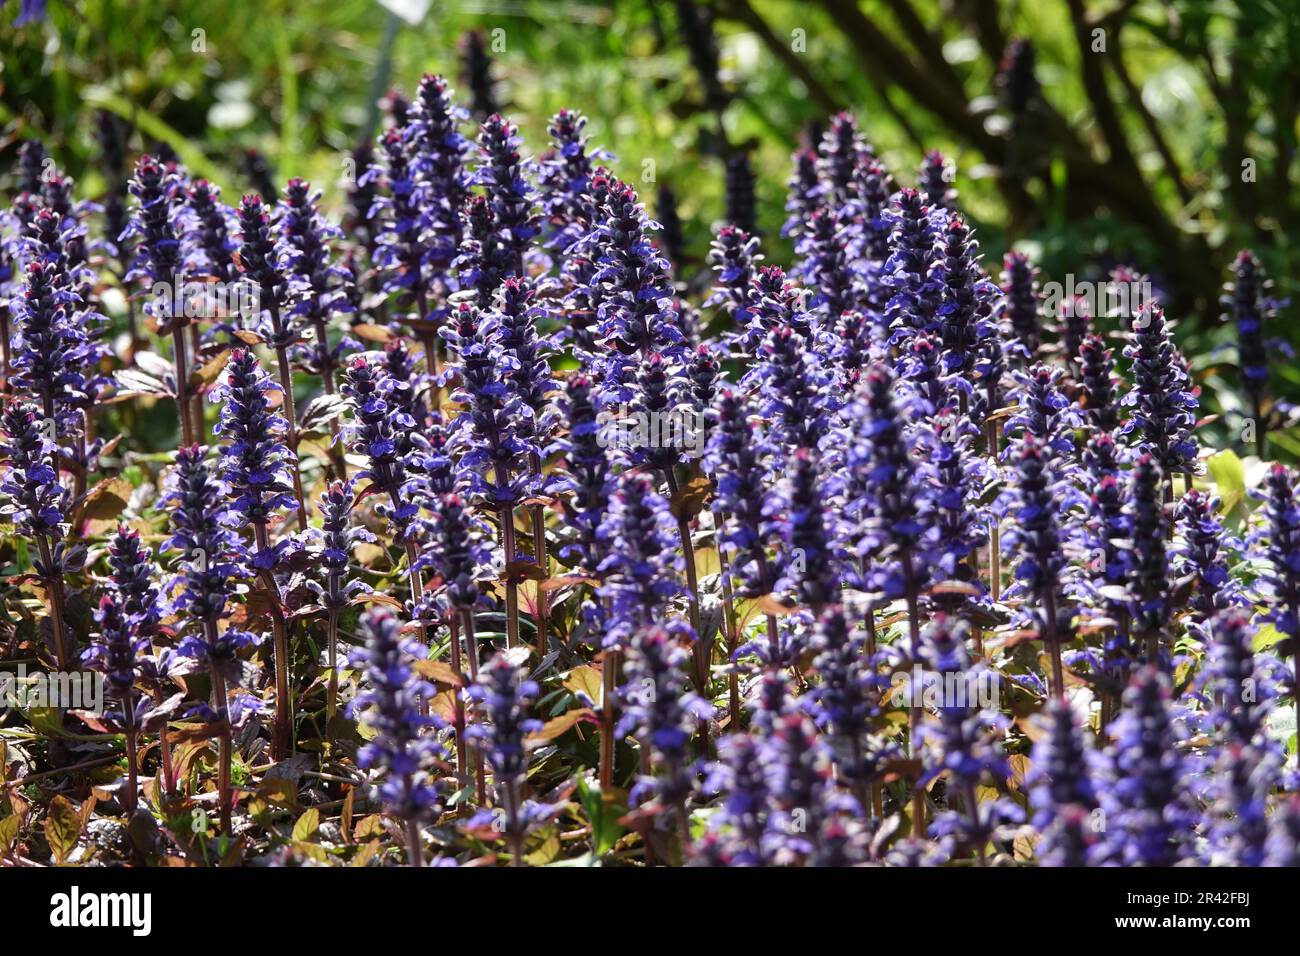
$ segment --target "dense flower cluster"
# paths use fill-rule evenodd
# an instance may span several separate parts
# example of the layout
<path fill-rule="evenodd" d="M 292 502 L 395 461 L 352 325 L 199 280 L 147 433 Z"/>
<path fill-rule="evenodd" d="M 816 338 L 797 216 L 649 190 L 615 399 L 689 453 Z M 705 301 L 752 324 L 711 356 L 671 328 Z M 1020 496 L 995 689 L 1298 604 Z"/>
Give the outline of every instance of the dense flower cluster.
<path fill-rule="evenodd" d="M 787 269 L 760 226 L 778 203 L 758 189 L 747 146 L 723 141 L 725 213 L 701 263 L 669 188 L 659 189 L 656 222 L 572 109 L 553 114 L 548 149 L 532 159 L 517 125 L 497 112 L 483 36 L 466 45 L 477 130 L 443 78 L 426 74 L 412 98 L 386 97 L 383 132 L 356 152 L 344 229 L 306 179 L 265 180 L 233 210 L 174 156 L 139 158 L 125 203 L 126 141 L 100 130 L 115 206 L 85 204 L 39 144 L 24 145 L 0 235 L 7 345 L 0 427 L 0 513 L 13 528 L 0 547 L 17 572 L 0 586 L 11 647 L 66 670 L 81 660 L 105 673 L 115 714 L 98 720 L 65 708 L 65 746 L 106 730 L 96 769 L 126 753 L 127 783 L 99 800 L 175 828 L 172 800 L 211 792 L 225 853 L 332 862 L 424 861 L 430 845 L 448 862 L 616 862 L 724 865 L 1295 865 L 1300 824 L 1289 724 L 1300 626 L 1300 512 L 1295 473 L 1249 437 L 1253 458 L 1201 447 L 1200 390 L 1221 380 L 1185 358 L 1158 296 L 1118 315 L 1079 296 L 1052 306 L 1050 263 L 1013 248 L 990 277 L 950 160 L 933 151 L 906 170 L 889 169 L 849 113 L 833 117 L 794 154 L 784 230 L 795 251 Z M 1241 254 L 1224 303 L 1236 334 L 1243 408 L 1287 451 L 1285 406 L 1273 392 L 1267 331 L 1281 313 L 1256 258 Z M 1030 45 L 1013 43 L 999 81 L 1010 126 L 1005 168 L 1025 173 L 1041 102 Z M 342 840 L 262 839 L 272 806 L 298 779 L 322 835 L 350 823 Z M 727 105 L 709 23 L 688 3 L 678 5 L 712 109 Z M 184 830 L 156 851 L 175 862 L 212 843 Z M 221 298 L 241 279 L 259 293 L 255 311 Z M 152 294 L 183 275 L 197 285 L 179 298 Z M 180 426 L 179 451 L 157 454 L 169 422 Z M 76 773 L 51 750 L 42 774 Z M 388 819 L 355 816 L 368 801 Z M 1143 279 L 1122 266 L 1114 284 Z"/>

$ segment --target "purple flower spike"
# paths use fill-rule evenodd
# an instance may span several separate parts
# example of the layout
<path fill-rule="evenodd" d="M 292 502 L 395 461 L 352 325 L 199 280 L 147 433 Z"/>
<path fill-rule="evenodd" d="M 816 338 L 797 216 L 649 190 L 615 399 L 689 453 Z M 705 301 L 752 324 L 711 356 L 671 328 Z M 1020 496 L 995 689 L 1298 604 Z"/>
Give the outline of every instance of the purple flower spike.
<path fill-rule="evenodd" d="M 942 238 L 943 303 L 939 310 L 942 324 L 941 333 L 944 350 L 944 367 L 948 373 L 968 377 L 976 368 L 980 341 L 996 331 L 992 323 L 993 301 L 998 289 L 984 274 L 979 265 L 979 243 L 973 237 L 973 232 L 960 216 L 953 216 L 949 221 Z"/>
<path fill-rule="evenodd" d="M 112 589 L 116 602 L 127 617 L 135 620 L 142 634 L 149 635 L 157 628 L 161 614 L 158 589 L 154 581 L 156 557 L 151 549 L 144 544 L 139 533 L 120 525 L 109 539 L 108 561 L 112 572 Z"/>
<path fill-rule="evenodd" d="M 289 286 L 281 250 L 275 239 L 266 207 L 261 197 L 251 193 L 242 198 L 238 211 L 239 236 L 239 262 L 245 278 L 257 287 L 259 294 L 258 304 L 261 314 L 253 317 L 263 337 L 273 350 L 287 350 L 298 342 L 300 334 L 296 317 L 288 312 Z"/>
<path fill-rule="evenodd" d="M 559 554 L 562 559 L 575 562 L 578 568 L 589 575 L 595 573 L 605 554 L 598 534 L 609 508 L 612 486 L 611 469 L 594 400 L 594 387 L 588 375 L 576 374 L 567 379 L 562 406 L 563 416 L 568 422 L 568 436 L 556 442 L 555 449 L 563 454 L 562 467 L 552 488 L 560 498 L 560 505 L 566 525 L 573 531 L 572 538 L 561 547 Z"/>
<path fill-rule="evenodd" d="M 955 171 L 950 161 L 940 152 L 936 150 L 925 153 L 918 180 L 919 189 L 924 193 L 926 203 L 933 208 L 954 209 L 958 193 L 951 185 L 955 178 Z"/>
<path fill-rule="evenodd" d="M 411 166 L 420 185 L 419 199 L 427 240 L 433 247 L 430 261 L 439 276 L 445 279 L 446 271 L 454 258 L 461 235 L 460 211 L 466 198 L 468 187 L 464 162 L 470 143 L 457 129 L 467 117 L 466 111 L 455 103 L 446 79 L 433 74 L 425 74 L 421 80 L 412 111 L 404 130 L 411 153 Z"/>
<path fill-rule="evenodd" d="M 378 510 L 390 521 L 395 537 L 402 542 L 416 531 L 414 521 L 419 511 L 419 505 L 409 493 L 406 463 L 400 455 L 393 414 L 384 389 L 382 371 L 364 357 L 357 355 L 347 367 L 341 392 L 351 405 L 352 421 L 344 427 L 343 433 L 354 453 L 366 460 L 366 468 L 355 477 L 369 480 L 374 489 L 389 500 Z"/>
<path fill-rule="evenodd" d="M 205 459 L 206 449 L 198 445 L 178 450 L 175 464 L 160 504 L 171 509 L 172 536 L 163 546 L 181 553 L 180 571 L 168 592 L 180 591 L 171 605 L 174 611 L 186 611 L 190 619 L 200 623 L 215 622 L 226 616 L 228 599 L 233 595 L 235 579 L 241 575 L 236 560 L 242 556 L 243 549 L 231 527 L 225 487 L 216 477 Z"/>
<path fill-rule="evenodd" d="M 284 443 L 288 423 L 270 410 L 269 394 L 280 389 L 263 370 L 252 350 L 234 349 L 224 374 L 211 396 L 221 407 L 220 420 L 214 431 L 225 440 L 221 450 L 223 478 L 229 490 L 232 510 L 256 527 L 267 528 L 276 513 L 295 510 L 296 504 L 290 469 L 295 458 Z M 261 548 L 252 555 L 253 568 L 265 571 L 273 570 L 280 562 L 286 543 L 281 542 L 268 550 Z"/>
<path fill-rule="evenodd" d="M 322 517 L 321 546 L 319 558 L 324 584 L 311 580 L 306 584 L 316 595 L 321 606 L 332 612 L 342 611 L 357 594 L 369 593 L 371 589 L 366 583 L 358 579 L 349 580 L 351 553 L 356 542 L 372 542 L 376 540 L 374 535 L 366 529 L 352 524 L 351 513 L 354 505 L 353 482 L 332 481 L 319 500 L 318 509 Z"/>
<path fill-rule="evenodd" d="M 1109 433 L 1119 427 L 1120 418 L 1116 394 L 1119 383 L 1113 371 L 1112 351 L 1105 347 L 1104 340 L 1098 335 L 1090 335 L 1081 340 L 1078 355 L 1081 368 L 1080 377 L 1081 390 L 1080 403 L 1087 420 L 1097 431 Z"/>
<path fill-rule="evenodd" d="M 696 723 L 712 716 L 712 706 L 686 688 L 686 669 L 692 653 L 664 627 L 654 627 L 636 634 L 628 648 L 623 670 L 625 682 L 618 691 L 623 710 L 616 732 L 619 737 L 634 735 L 651 753 L 659 774 L 640 777 L 629 798 L 635 806 L 652 797 L 664 806 L 682 810 L 693 788 L 689 754 L 689 746 Z"/>
<path fill-rule="evenodd" d="M 773 497 L 767 486 L 767 473 L 760 460 L 763 444 L 751 421 L 750 409 L 742 393 L 724 388 L 716 407 L 716 426 L 712 431 L 704 462 L 705 469 L 713 478 L 718 488 L 712 506 L 719 525 L 721 548 L 727 560 L 727 573 L 735 595 L 746 598 L 757 598 L 770 592 L 775 581 L 767 548 L 779 536 L 779 528 L 765 505 Z"/>
<path fill-rule="evenodd" d="M 277 224 L 282 235 L 288 296 L 293 314 L 312 327 L 315 338 L 309 364 L 310 371 L 332 380 L 340 362 L 341 346 L 331 347 L 326 334 L 326 326 L 333 314 L 351 311 L 344 289 L 346 275 L 341 268 L 331 263 L 330 245 L 343 235 L 338 228 L 328 223 L 319 210 L 320 192 L 314 192 L 306 181 L 295 177 L 287 182 Z"/>
<path fill-rule="evenodd" d="M 649 478 L 637 473 L 627 473 L 621 478 L 610 509 L 598 533 L 598 542 L 605 555 L 598 569 L 603 579 L 600 589 L 601 598 L 608 602 L 611 619 L 602 640 L 606 649 L 623 647 L 633 634 L 652 624 L 663 620 L 669 601 L 686 593 L 680 579 L 682 557 L 676 552 L 677 529 L 666 500 L 655 491 Z"/>
<path fill-rule="evenodd" d="M 18 530 L 29 537 L 60 542 L 63 537 L 62 527 L 71 504 L 69 492 L 60 485 L 55 463 L 55 444 L 42 432 L 41 421 L 34 406 L 15 401 L 6 405 L 0 415 L 0 430 L 5 441 L 0 447 L 0 454 L 8 463 L 0 489 L 9 500 L 0 512 L 11 517 Z M 41 575 L 62 574 L 61 567 L 39 568 Z"/>
<path fill-rule="evenodd" d="M 424 656 L 424 647 L 416 640 L 401 641 L 398 621 L 388 609 L 375 608 L 361 618 L 361 631 L 365 638 L 365 649 L 355 653 L 351 664 L 362 672 L 365 689 L 350 706 L 351 713 L 362 713 L 365 722 L 377 735 L 358 751 L 358 767 L 386 772 L 380 795 L 386 810 L 410 824 L 439 816 L 443 801 L 440 787 L 431 777 L 432 764 L 444 756 L 443 749 L 431 732 L 442 725 L 436 717 L 420 714 L 419 701 L 433 697 L 434 687 L 416 676 L 410 662 Z"/>
<path fill-rule="evenodd" d="M 1123 399 L 1123 404 L 1133 408 L 1132 416 L 1122 429 L 1120 434 L 1134 436 L 1138 445 L 1149 454 L 1167 475 L 1193 473 L 1196 469 L 1197 445 L 1193 432 L 1198 401 L 1184 361 L 1175 349 L 1162 307 L 1149 302 L 1134 319 L 1130 342 L 1123 353 L 1133 361 L 1134 389 Z"/>
<path fill-rule="evenodd" d="M 474 183 L 485 187 L 505 260 L 509 267 L 508 275 L 523 276 L 526 253 L 540 233 L 540 217 L 535 210 L 531 189 L 524 175 L 526 165 L 519 152 L 523 142 L 515 126 L 494 112 L 483 124 L 478 140 L 480 163 L 474 177 Z"/>
<path fill-rule="evenodd" d="M 1171 866 L 1186 857 L 1190 852 L 1192 813 L 1185 781 L 1189 770 L 1179 744 L 1179 734 L 1171 708 L 1169 681 L 1163 674 L 1149 667 L 1140 671 L 1124 694 L 1123 711 L 1114 727 L 1113 778 L 1102 794 L 1109 823 L 1107 832 L 1123 865 Z"/>
<path fill-rule="evenodd" d="M 1032 824 L 1042 835 L 1034 853 L 1043 866 L 1076 866 L 1101 865 L 1105 856 L 1102 820 L 1094 774 L 1099 768 L 1100 757 L 1088 748 L 1070 705 L 1063 700 L 1052 700 L 1047 707 L 1044 734 L 1034 746 L 1030 773 L 1025 776 L 1033 812 Z"/>
<path fill-rule="evenodd" d="M 1012 252 L 1006 255 L 1003 265 L 1002 289 L 1006 299 L 1005 316 L 1012 339 L 1009 350 L 1020 358 L 1022 364 L 1032 363 L 1037 355 L 1041 342 L 1041 318 L 1039 302 L 1038 271 L 1030 259 L 1022 253 Z"/>
<path fill-rule="evenodd" d="M 481 719 L 467 730 L 467 739 L 473 741 L 484 753 L 499 786 L 516 786 L 522 782 L 527 766 L 525 745 L 527 736 L 541 729 L 542 723 L 528 716 L 529 709 L 540 694 L 539 684 L 526 678 L 524 670 L 518 664 L 518 652 L 506 651 L 497 654 L 480 667 L 478 682 L 466 690 L 466 698 L 476 706 Z"/>

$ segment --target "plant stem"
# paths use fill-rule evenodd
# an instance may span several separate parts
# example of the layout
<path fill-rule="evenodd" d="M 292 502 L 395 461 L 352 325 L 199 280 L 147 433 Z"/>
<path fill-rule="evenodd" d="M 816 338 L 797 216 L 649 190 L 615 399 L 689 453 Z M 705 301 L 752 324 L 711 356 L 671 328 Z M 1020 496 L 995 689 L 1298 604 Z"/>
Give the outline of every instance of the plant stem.
<path fill-rule="evenodd" d="M 329 722 L 334 718 L 337 711 L 338 681 L 337 651 L 339 620 L 339 610 L 331 609 L 328 615 L 327 630 L 329 673 L 327 691 L 327 734 Z"/>
<path fill-rule="evenodd" d="M 683 553 L 688 587 L 689 615 L 692 627 L 698 638 L 700 630 L 700 601 L 697 574 L 688 518 L 679 516 L 677 520 Z M 707 676 L 707 659 L 703 648 L 696 648 L 697 687 Z M 676 500 L 679 490 L 679 484 L 670 465 L 664 469 L 671 501 Z"/>
<path fill-rule="evenodd" d="M 182 433 L 183 446 L 189 447 L 195 443 L 195 434 L 192 425 L 188 400 L 188 372 L 186 354 L 186 346 L 183 328 L 177 320 L 173 318 L 172 337 L 176 375 L 176 398 Z"/>
<path fill-rule="evenodd" d="M 519 801 L 518 780 L 508 779 L 502 783 L 508 817 L 507 824 L 513 867 L 523 867 L 523 833 L 519 821 Z"/>
<path fill-rule="evenodd" d="M 456 742 L 456 757 L 458 788 L 463 788 L 469 784 L 468 761 L 468 748 L 465 735 L 466 723 L 464 703 L 460 685 L 452 688 L 453 700 L 453 726 Z M 456 678 L 463 682 L 464 678 L 457 611 L 453 610 L 448 618 L 451 667 Z M 462 802 L 460 809 L 462 816 L 466 808 Z"/>
<path fill-rule="evenodd" d="M 1262 411 L 1262 395 L 1256 394 L 1251 397 L 1255 424 L 1257 455 L 1262 460 L 1266 460 L 1267 450 L 1267 423 Z"/>
<path fill-rule="evenodd" d="M 11 365 L 10 342 L 10 321 L 9 308 L 7 304 L 0 304 L 0 391 L 7 391 Z"/>
<path fill-rule="evenodd" d="M 697 572 L 691 536 L 689 517 L 678 515 L 677 520 L 684 559 L 688 590 L 690 624 L 695 634 L 693 683 L 701 696 L 707 697 L 710 660 L 710 645 L 705 642 L 701 633 L 700 600 Z M 707 757 L 710 748 L 708 720 L 701 719 L 698 724 L 701 755 Z M 679 487 L 672 465 L 667 465 L 664 470 L 671 501 L 677 501 Z"/>
<path fill-rule="evenodd" d="M 277 603 L 272 610 L 276 696 L 272 750 L 272 759 L 283 759 L 289 755 L 292 749 L 291 737 L 293 701 L 290 694 L 289 681 L 289 672 L 290 663 L 288 642 L 283 614 Z"/>
<path fill-rule="evenodd" d="M 518 586 L 513 566 L 516 559 L 516 548 L 513 510 L 510 505 L 506 504 L 500 507 L 500 519 L 502 531 L 502 541 L 505 560 L 506 607 L 507 615 L 507 646 L 513 648 L 519 644 L 519 623 Z"/>
<path fill-rule="evenodd" d="M 326 324 L 322 317 L 317 316 L 312 319 L 317 345 L 317 363 L 324 393 L 328 395 L 334 395 L 336 389 L 334 371 L 329 352 L 328 334 Z M 330 418 L 330 431 L 331 439 L 329 447 L 330 468 L 335 478 L 342 481 L 347 481 L 346 463 L 342 447 L 338 444 L 339 427 L 337 418 Z"/>
<path fill-rule="evenodd" d="M 420 831 L 418 821 L 410 818 L 407 822 L 407 833 L 409 865 L 414 868 L 423 868 L 423 857 Z"/>
<path fill-rule="evenodd" d="M 602 793 L 608 793 L 612 786 L 615 750 L 614 729 L 616 721 L 614 690 L 618 672 L 618 650 L 611 648 L 605 651 L 602 660 L 602 705 L 599 777 Z"/>
<path fill-rule="evenodd" d="M 1044 611 L 1046 618 L 1046 631 L 1044 636 L 1048 643 L 1051 656 L 1052 676 L 1052 683 L 1056 697 L 1063 700 L 1065 696 L 1063 678 L 1063 671 L 1060 644 L 1057 632 L 1057 620 L 1056 597 L 1054 589 L 1049 587 L 1044 597 Z"/>
<path fill-rule="evenodd" d="M 175 792 L 175 778 L 171 755 L 171 750 L 167 735 L 167 724 L 164 720 L 159 730 L 159 746 L 164 792 L 170 794 Z M 161 704 L 164 699 L 160 686 L 154 695 L 156 703 Z"/>
<path fill-rule="evenodd" d="M 46 535 L 36 535 L 36 540 L 42 563 L 49 575 L 45 583 L 48 593 L 56 656 L 60 671 L 69 671 L 70 667 L 65 640 L 64 607 L 64 593 L 62 576 L 51 573 L 53 562 L 52 549 Z"/>
<path fill-rule="evenodd" d="M 993 602 L 1000 600 L 1001 590 L 1000 523 L 996 517 L 991 521 L 989 544 L 990 591 Z M 998 455 L 998 447 L 999 443 L 997 426 L 997 422 L 989 422 L 986 429 L 987 435 L 987 444 L 991 462 L 996 466 Z"/>
<path fill-rule="evenodd" d="M 231 788 L 232 738 L 227 708 L 228 703 L 225 679 L 215 666 L 209 670 L 211 683 L 212 705 L 220 716 L 222 727 L 220 739 L 218 783 L 219 809 L 222 832 L 229 835 L 230 831 L 231 804 L 230 793 Z M 215 644 L 218 635 L 215 621 L 209 620 L 204 622 L 208 642 L 210 646 Z"/>
<path fill-rule="evenodd" d="M 297 519 L 299 531 L 305 531 L 307 527 L 307 512 L 305 507 L 297 449 L 298 445 L 298 432 L 295 406 L 292 388 L 292 378 L 286 347 L 281 346 L 276 348 L 279 377 L 283 395 L 285 415 L 287 423 L 286 443 L 293 455 L 292 466 L 293 483 L 297 507 Z"/>
<path fill-rule="evenodd" d="M 195 431 L 196 441 L 201 437 L 206 439 L 206 430 L 202 397 L 195 388 L 189 395 L 191 424 Z M 200 368 L 201 343 L 200 332 L 197 322 L 192 322 L 188 326 L 192 364 L 195 369 Z M 189 385 L 187 381 L 187 392 Z"/>
<path fill-rule="evenodd" d="M 545 531 L 545 518 L 544 505 L 535 504 L 530 507 L 535 560 L 543 576 L 543 581 L 549 578 L 549 564 Z M 539 661 L 544 657 L 547 649 L 547 632 L 549 613 L 549 593 L 541 588 L 539 580 L 536 590 L 536 625 L 538 633 L 537 647 Z M 532 474 L 540 478 L 542 471 L 540 456 L 534 453 L 529 457 Z"/>
<path fill-rule="evenodd" d="M 919 660 L 920 633 L 919 604 L 915 575 L 910 548 L 903 548 L 901 558 L 906 596 L 910 641 L 909 656 L 914 662 Z M 919 733 L 923 710 L 917 691 L 914 687 L 909 715 L 909 755 L 913 761 L 918 760 Z M 917 837 L 924 832 L 925 808 L 924 792 L 918 775 L 913 782 L 913 836 Z"/>
<path fill-rule="evenodd" d="M 725 559 L 721 558 L 723 564 L 722 569 L 723 615 L 724 619 L 727 661 L 731 661 L 739 641 L 738 629 L 734 605 L 734 599 Z M 733 732 L 740 727 L 739 675 L 733 672 L 728 679 L 728 703 L 729 725 Z"/>
<path fill-rule="evenodd" d="M 461 619 L 465 642 L 465 649 L 471 681 L 477 680 L 479 668 L 478 661 L 478 651 L 472 607 L 458 609 Z M 476 799 L 480 807 L 486 803 L 486 782 L 482 754 L 475 756 Z"/>
<path fill-rule="evenodd" d="M 289 670 L 291 665 L 283 607 L 277 585 L 271 572 L 265 570 L 260 576 L 270 599 L 273 630 L 273 647 L 276 693 L 276 698 L 271 753 L 272 759 L 283 759 L 288 756 L 292 748 L 291 737 L 293 701 L 290 694 Z M 266 524 L 256 522 L 253 526 L 256 546 L 259 552 L 269 548 Z"/>
<path fill-rule="evenodd" d="M 128 817 L 134 815 L 138 805 L 137 760 L 137 732 L 133 718 L 133 708 L 129 698 L 124 703 L 124 710 L 130 706 L 132 710 L 131 717 L 126 717 L 125 735 L 126 739 L 126 750 L 128 765 L 128 779 L 126 801 L 126 809 Z"/>
<path fill-rule="evenodd" d="M 967 779 L 963 784 L 962 795 L 972 826 L 972 832 L 979 832 L 980 826 L 978 804 L 975 786 Z M 983 867 L 986 861 L 985 857 L 986 843 L 982 838 L 975 847 L 976 864 Z"/>

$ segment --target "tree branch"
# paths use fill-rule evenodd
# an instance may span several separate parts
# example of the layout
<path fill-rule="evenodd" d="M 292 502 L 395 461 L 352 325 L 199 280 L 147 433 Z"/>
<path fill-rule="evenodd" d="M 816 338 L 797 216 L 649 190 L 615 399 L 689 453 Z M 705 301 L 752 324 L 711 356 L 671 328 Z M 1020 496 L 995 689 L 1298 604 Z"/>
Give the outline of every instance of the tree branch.
<path fill-rule="evenodd" d="M 887 0 L 887 4 L 904 33 L 921 56 L 923 61 L 937 71 L 938 75 L 951 90 L 953 94 L 966 101 L 963 79 L 944 56 L 942 43 L 925 25 L 908 0 Z"/>
<path fill-rule="evenodd" d="M 719 12 L 745 24 L 759 36 L 772 54 L 780 60 L 789 72 L 802 82 L 822 112 L 829 114 L 836 113 L 842 109 L 841 103 L 812 72 L 803 58 L 795 54 L 791 46 L 778 37 L 747 0 L 724 0 L 724 5 Z"/>
<path fill-rule="evenodd" d="M 1130 149 L 1114 103 L 1107 88 L 1101 60 L 1091 48 L 1091 30 L 1082 0 L 1066 0 L 1079 52 L 1083 85 L 1113 162 L 1141 178 L 1135 158 Z"/>
<path fill-rule="evenodd" d="M 1184 206 L 1191 205 L 1194 195 L 1174 154 L 1163 134 L 1158 122 L 1143 101 L 1141 91 L 1132 78 L 1125 63 L 1118 29 L 1115 38 L 1115 56 L 1109 61 L 1131 103 L 1141 119 L 1150 139 L 1159 154 Z"/>

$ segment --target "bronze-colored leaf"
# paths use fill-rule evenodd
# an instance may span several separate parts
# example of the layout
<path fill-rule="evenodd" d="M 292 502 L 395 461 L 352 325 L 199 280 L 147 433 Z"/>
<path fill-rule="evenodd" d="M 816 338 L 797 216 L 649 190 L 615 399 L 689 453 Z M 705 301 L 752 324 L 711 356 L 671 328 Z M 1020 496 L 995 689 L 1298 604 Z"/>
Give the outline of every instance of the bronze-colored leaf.
<path fill-rule="evenodd" d="M 594 586 L 599 583 L 597 579 L 583 575 L 566 575 L 546 579 L 539 584 L 540 591 L 549 592 L 569 586 L 574 586 L 582 584 L 589 584 Z"/>
<path fill-rule="evenodd" d="M 541 729 L 526 738 L 526 745 L 532 747 L 551 741 L 559 737 L 579 723 L 585 721 L 595 722 L 596 718 L 591 708 L 581 707 L 572 710 L 546 721 Z"/>
<path fill-rule="evenodd" d="M 385 834 L 382 817 L 378 814 L 371 814 L 361 819 L 356 825 L 353 832 L 353 839 L 358 842 L 371 837 L 382 838 Z"/>
<path fill-rule="evenodd" d="M 786 616 L 794 613 L 798 609 L 787 605 L 773 594 L 767 594 L 759 597 L 755 603 L 756 609 L 761 613 L 776 616 Z"/>
<path fill-rule="evenodd" d="M 349 843 L 353 842 L 353 817 L 356 788 L 349 786 L 342 806 L 340 824 L 345 842 Z"/>
<path fill-rule="evenodd" d="M 929 589 L 932 594 L 946 595 L 948 594 L 977 597 L 982 593 L 980 589 L 969 583 L 952 580 L 936 583 Z"/>
<path fill-rule="evenodd" d="M 44 832 L 56 863 L 62 864 L 69 858 L 77 846 L 82 828 L 82 821 L 79 808 L 61 794 L 55 796 L 51 801 L 44 824 Z"/>
<path fill-rule="evenodd" d="M 312 808 L 305 811 L 297 820 L 292 831 L 292 841 L 297 842 L 309 842 L 314 839 L 319 829 L 320 819 L 319 809 Z"/>
<path fill-rule="evenodd" d="M 453 670 L 449 663 L 444 661 L 423 659 L 414 662 L 413 668 L 421 677 L 454 687 L 464 686 L 466 682 L 464 677 Z"/>
<path fill-rule="evenodd" d="M 362 605 L 379 604 L 391 607 L 401 611 L 405 611 L 405 605 L 399 600 L 391 596 L 375 592 L 356 595 L 350 603 L 354 605 Z"/>
<path fill-rule="evenodd" d="M 713 491 L 713 484 L 710 479 L 700 476 L 692 479 L 678 489 L 671 499 L 672 514 L 680 520 L 688 519 L 699 513 L 712 495 Z"/>
<path fill-rule="evenodd" d="M 571 670 L 562 683 L 563 687 L 575 694 L 582 694 L 595 703 L 600 703 L 602 699 L 603 678 L 601 668 L 594 665 L 582 665 Z"/>
<path fill-rule="evenodd" d="M 282 777 L 267 777 L 257 787 L 256 792 L 258 796 L 269 804 L 280 808 L 292 810 L 296 807 L 298 798 L 297 787 L 295 781 Z"/>
<path fill-rule="evenodd" d="M 0 856 L 8 855 L 15 844 L 20 826 L 20 819 L 15 815 L 11 815 L 0 821 Z"/>
<path fill-rule="evenodd" d="M 392 333 L 384 326 L 366 323 L 361 323 L 351 327 L 350 331 L 358 338 L 364 341 L 379 343 L 387 343 L 392 337 Z"/>
<path fill-rule="evenodd" d="M 189 381 L 189 387 L 193 390 L 199 390 L 214 383 L 220 376 L 229 361 L 231 350 L 223 349 L 192 372 Z"/>
<path fill-rule="evenodd" d="M 546 581 L 546 571 L 533 561 L 525 560 L 517 560 L 508 563 L 500 580 L 504 582 L 524 580 Z"/>
<path fill-rule="evenodd" d="M 128 480 L 119 477 L 101 480 L 87 494 L 74 518 L 74 522 L 79 525 L 84 521 L 116 519 L 125 510 L 133 490 Z"/>
<path fill-rule="evenodd" d="M 355 867 L 366 867 L 376 855 L 379 848 L 379 842 L 376 840 L 371 840 L 361 846 L 351 860 L 349 865 Z"/>

